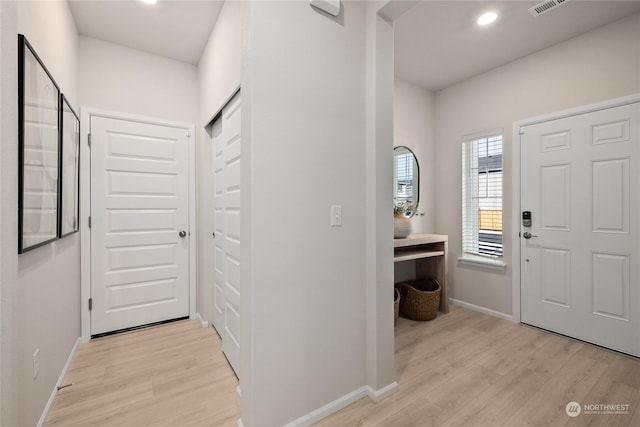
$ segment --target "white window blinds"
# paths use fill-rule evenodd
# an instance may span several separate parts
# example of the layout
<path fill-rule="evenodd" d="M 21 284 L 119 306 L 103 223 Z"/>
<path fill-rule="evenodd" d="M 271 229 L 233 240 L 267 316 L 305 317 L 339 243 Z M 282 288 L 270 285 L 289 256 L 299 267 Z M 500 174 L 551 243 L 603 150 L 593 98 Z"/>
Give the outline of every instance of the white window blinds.
<path fill-rule="evenodd" d="M 412 153 L 403 153 L 401 154 L 394 154 L 395 163 L 394 172 L 394 176 L 396 191 L 396 197 L 395 204 L 400 205 L 412 205 L 415 203 L 414 196 L 414 173 L 413 169 L 414 163 L 414 158 Z"/>
<path fill-rule="evenodd" d="M 462 161 L 463 186 L 462 193 L 463 216 L 462 220 L 463 238 L 463 250 L 464 254 L 478 255 L 492 257 L 502 257 L 503 251 L 502 226 L 502 135 L 494 132 L 483 135 L 476 135 L 463 138 Z"/>

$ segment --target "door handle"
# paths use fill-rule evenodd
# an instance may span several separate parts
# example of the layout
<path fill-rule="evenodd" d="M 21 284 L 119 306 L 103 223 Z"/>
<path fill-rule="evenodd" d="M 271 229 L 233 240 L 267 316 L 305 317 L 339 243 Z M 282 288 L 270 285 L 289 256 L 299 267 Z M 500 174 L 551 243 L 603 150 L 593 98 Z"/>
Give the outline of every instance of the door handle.
<path fill-rule="evenodd" d="M 182 238 L 184 238 L 186 235 L 187 234 L 186 231 L 183 230 L 179 232 L 179 236 Z"/>
<path fill-rule="evenodd" d="M 540 237 L 536 235 L 533 235 L 529 232 L 524 232 L 523 235 L 524 238 L 527 239 L 531 239 L 533 237 Z"/>

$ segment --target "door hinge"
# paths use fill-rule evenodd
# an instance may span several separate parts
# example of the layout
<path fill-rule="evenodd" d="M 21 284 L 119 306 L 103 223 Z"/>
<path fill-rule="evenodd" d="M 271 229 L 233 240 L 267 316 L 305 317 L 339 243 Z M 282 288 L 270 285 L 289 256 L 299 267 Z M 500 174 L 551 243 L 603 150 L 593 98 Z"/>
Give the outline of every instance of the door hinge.
<path fill-rule="evenodd" d="M 520 128 L 519 131 L 519 135 L 524 135 L 525 133 L 524 128 Z"/>
<path fill-rule="evenodd" d="M 88 303 L 88 307 L 90 312 L 92 309 L 92 298 L 89 298 Z"/>
<path fill-rule="evenodd" d="M 189 130 L 187 130 L 186 137 L 191 137 L 191 131 Z"/>
<path fill-rule="evenodd" d="M 88 227 L 91 228 L 91 216 L 89 216 L 88 219 Z"/>
<path fill-rule="evenodd" d="M 91 136 L 92 136 L 90 132 L 88 135 L 88 146 L 91 147 Z"/>

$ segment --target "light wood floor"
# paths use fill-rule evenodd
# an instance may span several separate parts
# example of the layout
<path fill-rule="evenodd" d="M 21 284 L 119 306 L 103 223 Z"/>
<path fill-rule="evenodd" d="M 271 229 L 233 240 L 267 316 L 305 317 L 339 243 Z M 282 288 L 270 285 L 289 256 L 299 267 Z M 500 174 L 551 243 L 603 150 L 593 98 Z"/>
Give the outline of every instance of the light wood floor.
<path fill-rule="evenodd" d="M 376 405 L 366 397 L 321 422 L 318 426 L 439 426 L 507 427 L 530 426 L 640 426 L 640 360 L 574 340 L 458 307 L 452 305 L 450 313 L 429 322 L 415 322 L 401 318 L 396 329 L 396 359 L 398 392 Z M 186 321 L 164 326 L 101 339 L 80 346 L 66 379 L 73 386 L 60 391 L 46 425 L 137 426 L 159 425 L 174 426 L 235 426 L 240 415 L 239 403 L 235 393 L 237 381 L 220 350 L 219 338 L 212 329 L 201 329 L 195 321 Z M 598 404 L 629 404 L 629 415 L 581 415 L 570 419 L 564 411 L 569 401 Z"/>
<path fill-rule="evenodd" d="M 239 400 L 236 394 L 237 380 L 221 351 L 220 339 L 212 328 L 202 329 L 197 321 L 182 321 L 165 325 L 94 340 L 80 346 L 67 374 L 64 384 L 71 383 L 75 385 L 60 390 L 46 423 L 49 426 L 235 426 L 240 416 Z"/>
<path fill-rule="evenodd" d="M 640 360 L 574 340 L 458 307 L 452 305 L 450 313 L 429 322 L 414 322 L 400 317 L 396 331 L 396 363 L 399 391 L 376 405 L 366 397 L 319 423 L 320 426 L 436 426 L 440 427 L 453 426 L 495 427 L 502 426 L 640 426 Z M 629 404 L 629 415 L 580 415 L 573 419 L 566 415 L 565 406 L 571 401 L 600 404 L 616 403 Z"/>

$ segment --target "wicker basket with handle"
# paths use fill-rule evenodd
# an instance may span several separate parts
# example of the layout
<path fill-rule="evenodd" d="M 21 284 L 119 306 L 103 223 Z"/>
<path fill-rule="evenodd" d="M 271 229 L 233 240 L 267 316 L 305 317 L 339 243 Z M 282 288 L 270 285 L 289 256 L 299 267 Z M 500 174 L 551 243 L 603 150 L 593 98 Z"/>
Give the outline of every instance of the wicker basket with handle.
<path fill-rule="evenodd" d="M 434 319 L 437 315 L 438 310 L 440 303 L 440 296 L 441 288 L 438 282 L 434 279 L 420 279 L 397 283 L 395 286 L 398 290 L 400 294 L 400 312 L 405 316 L 411 319 L 423 321 Z"/>

